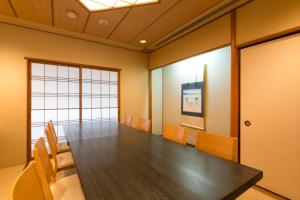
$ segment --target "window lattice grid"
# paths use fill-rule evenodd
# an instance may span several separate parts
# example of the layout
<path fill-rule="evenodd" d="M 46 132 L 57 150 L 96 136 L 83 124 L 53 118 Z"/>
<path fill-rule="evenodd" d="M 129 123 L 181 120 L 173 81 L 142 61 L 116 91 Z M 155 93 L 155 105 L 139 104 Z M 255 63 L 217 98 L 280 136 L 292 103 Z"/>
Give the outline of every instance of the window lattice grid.
<path fill-rule="evenodd" d="M 53 121 L 57 136 L 59 141 L 64 141 L 65 137 L 63 129 L 63 125 L 71 123 L 78 123 L 82 118 L 82 121 L 99 120 L 109 120 L 118 121 L 118 82 L 118 72 L 105 70 L 56 65 L 54 64 L 31 63 L 31 143 L 32 147 L 39 137 L 43 137 L 47 141 L 45 136 L 44 129 L 46 124 L 50 119 Z M 80 108 L 80 98 L 82 102 L 82 104 Z M 80 77 L 80 72 L 82 75 L 82 80 Z M 80 83 L 81 85 L 82 91 L 80 91 Z M 81 112 L 83 116 L 79 116 Z"/>
<path fill-rule="evenodd" d="M 31 65 L 31 141 L 32 145 L 36 142 L 39 137 L 43 137 L 46 142 L 44 130 L 46 124 L 50 119 L 53 121 L 57 136 L 59 141 L 64 141 L 65 137 L 62 126 L 65 124 L 79 122 L 80 117 L 79 115 L 80 111 L 79 102 L 80 97 L 79 88 L 80 79 L 79 76 L 79 68 L 56 65 L 33 63 Z"/>
<path fill-rule="evenodd" d="M 83 68 L 82 71 L 82 114 L 83 112 L 82 121 L 97 120 L 111 120 L 118 121 L 118 73 L 116 72 L 103 70 Z"/>

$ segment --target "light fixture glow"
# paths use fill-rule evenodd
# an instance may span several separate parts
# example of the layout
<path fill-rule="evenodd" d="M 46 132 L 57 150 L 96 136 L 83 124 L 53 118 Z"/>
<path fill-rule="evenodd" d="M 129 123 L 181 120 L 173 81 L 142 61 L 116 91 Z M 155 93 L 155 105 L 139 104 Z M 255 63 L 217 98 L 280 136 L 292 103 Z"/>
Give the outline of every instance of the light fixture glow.
<path fill-rule="evenodd" d="M 99 22 L 98 23 L 102 26 L 107 26 L 109 23 L 107 20 L 101 19 L 97 21 Z"/>
<path fill-rule="evenodd" d="M 111 9 L 125 7 L 140 5 L 145 4 L 157 3 L 160 1 L 158 0 L 79 0 L 88 10 L 93 11 L 97 11 Z"/>
<path fill-rule="evenodd" d="M 145 40 L 140 40 L 140 43 L 143 44 L 147 43 L 147 41 Z"/>
<path fill-rule="evenodd" d="M 72 19 L 76 19 L 77 18 L 77 14 L 73 11 L 70 10 L 69 12 L 68 10 L 66 14 L 68 18 Z"/>

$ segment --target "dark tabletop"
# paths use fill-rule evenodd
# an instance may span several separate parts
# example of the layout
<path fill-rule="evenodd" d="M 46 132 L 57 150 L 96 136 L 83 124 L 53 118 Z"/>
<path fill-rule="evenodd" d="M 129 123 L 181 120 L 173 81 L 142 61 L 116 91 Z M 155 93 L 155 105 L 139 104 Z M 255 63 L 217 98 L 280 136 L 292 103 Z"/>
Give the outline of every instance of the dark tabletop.
<path fill-rule="evenodd" d="M 64 127 L 65 133 L 70 144 L 82 187 L 87 200 L 112 200 L 116 199 L 147 200 L 165 199 L 184 200 L 201 200 L 234 199 L 262 178 L 262 172 L 258 170 L 213 156 L 189 146 L 177 144 L 157 136 L 111 122 L 90 122 L 92 123 L 73 124 Z"/>

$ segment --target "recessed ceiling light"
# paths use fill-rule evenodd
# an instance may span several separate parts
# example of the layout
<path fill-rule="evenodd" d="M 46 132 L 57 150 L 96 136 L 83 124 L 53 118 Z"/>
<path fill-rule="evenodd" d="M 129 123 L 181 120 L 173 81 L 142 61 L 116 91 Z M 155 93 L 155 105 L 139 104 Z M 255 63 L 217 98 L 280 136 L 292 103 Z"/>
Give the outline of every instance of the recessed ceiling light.
<path fill-rule="evenodd" d="M 103 26 L 107 26 L 109 23 L 107 20 L 101 19 L 97 21 L 99 22 L 98 23 Z"/>
<path fill-rule="evenodd" d="M 139 5 L 146 4 L 154 3 L 158 3 L 160 1 L 158 0 L 79 0 L 88 10 L 93 11 L 105 10 L 110 9 L 124 7 Z"/>
<path fill-rule="evenodd" d="M 66 15 L 67 15 L 68 18 L 72 19 L 76 19 L 77 18 L 77 14 L 73 11 L 67 11 Z"/>
<path fill-rule="evenodd" d="M 145 40 L 140 40 L 140 43 L 143 44 L 147 43 L 147 41 Z"/>

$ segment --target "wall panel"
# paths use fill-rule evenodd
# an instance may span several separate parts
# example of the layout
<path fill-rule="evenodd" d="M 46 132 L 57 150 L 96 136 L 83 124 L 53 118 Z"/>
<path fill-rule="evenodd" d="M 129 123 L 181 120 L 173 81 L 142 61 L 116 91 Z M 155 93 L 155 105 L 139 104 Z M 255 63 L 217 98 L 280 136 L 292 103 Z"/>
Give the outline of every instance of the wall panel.
<path fill-rule="evenodd" d="M 4 24 L 0 24 L 1 35 L 0 56 L 0 89 L 1 93 L 0 104 L 0 168 L 24 163 L 26 158 L 26 127 L 27 119 L 26 115 L 27 101 L 27 64 L 24 57 L 31 57 L 92 65 L 118 68 L 122 69 L 121 74 L 121 107 L 121 119 L 123 119 L 125 113 L 130 113 L 137 118 L 137 116 L 146 118 L 148 115 L 148 82 L 147 55 L 133 51 L 123 49 L 65 37 Z"/>
<path fill-rule="evenodd" d="M 180 124 L 182 120 L 181 109 L 181 83 L 195 82 L 197 74 L 197 80 L 200 80 L 198 72 L 203 68 L 204 64 L 207 64 L 206 83 L 205 92 L 206 96 L 205 111 L 205 123 L 203 118 L 193 118 L 191 122 L 194 126 L 201 127 L 205 125 L 208 132 L 216 133 L 222 135 L 230 136 L 230 84 L 231 86 L 230 71 L 231 68 L 230 63 L 230 54 L 231 50 L 230 47 L 225 47 L 220 49 L 187 59 L 177 63 L 169 65 L 163 68 L 163 123 Z M 195 132 L 199 130 L 189 129 L 188 138 L 187 142 L 195 145 Z"/>
<path fill-rule="evenodd" d="M 289 29 L 300 26 L 300 0 L 255 0 L 238 9 L 237 10 L 237 44 L 241 44 L 264 37 Z"/>
<path fill-rule="evenodd" d="M 183 59 L 218 47 L 223 46 L 230 43 L 230 15 L 228 14 L 223 16 L 193 32 L 157 50 L 150 54 L 150 64 L 149 68 L 151 69 L 163 66 Z"/>

